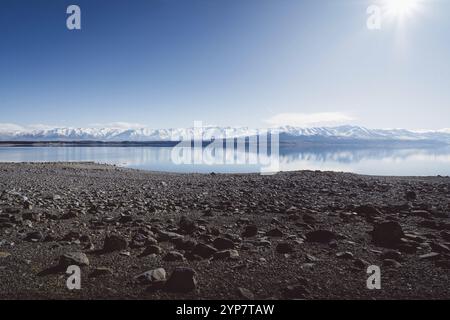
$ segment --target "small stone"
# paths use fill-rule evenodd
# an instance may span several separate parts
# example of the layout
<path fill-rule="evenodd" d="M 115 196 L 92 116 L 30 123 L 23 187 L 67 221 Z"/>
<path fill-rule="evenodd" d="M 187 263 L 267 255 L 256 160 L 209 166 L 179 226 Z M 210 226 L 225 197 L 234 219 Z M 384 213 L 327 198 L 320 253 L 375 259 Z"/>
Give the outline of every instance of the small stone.
<path fill-rule="evenodd" d="M 6 258 L 10 256 L 11 254 L 8 252 L 0 252 L 0 260 L 2 258 Z"/>
<path fill-rule="evenodd" d="M 443 240 L 444 239 L 446 241 L 450 241 L 450 232 L 446 231 L 442 231 L 440 234 Z"/>
<path fill-rule="evenodd" d="M 276 250 L 277 252 L 283 254 L 288 253 L 292 253 L 294 250 L 293 246 L 290 243 L 286 242 L 282 242 L 277 245 Z"/>
<path fill-rule="evenodd" d="M 439 258 L 440 256 L 440 254 L 435 252 L 431 252 L 431 253 L 420 255 L 419 258 L 421 260 L 435 260 Z"/>
<path fill-rule="evenodd" d="M 111 275 L 113 274 L 113 270 L 111 268 L 105 267 L 98 267 L 93 270 L 93 272 L 89 276 L 93 278 L 101 276 Z"/>
<path fill-rule="evenodd" d="M 254 300 L 255 296 L 254 295 L 251 291 L 247 289 L 242 287 L 238 287 L 238 290 L 239 296 L 247 300 Z"/>
<path fill-rule="evenodd" d="M 340 252 L 336 254 L 336 257 L 340 259 L 353 259 L 353 253 L 346 251 L 348 252 Z"/>
<path fill-rule="evenodd" d="M 180 234 L 173 232 L 163 231 L 159 231 L 158 234 L 158 240 L 161 241 L 175 241 L 180 239 L 184 239 L 184 236 Z"/>
<path fill-rule="evenodd" d="M 196 289 L 197 282 L 196 277 L 196 273 L 194 269 L 185 267 L 177 267 L 172 273 L 169 279 L 166 284 L 166 288 L 170 291 L 175 292 L 188 292 Z"/>
<path fill-rule="evenodd" d="M 213 246 L 219 250 L 234 249 L 235 247 L 235 246 L 234 242 L 229 239 L 223 238 L 216 238 L 213 242 Z"/>
<path fill-rule="evenodd" d="M 59 266 L 63 268 L 66 268 L 71 265 L 76 265 L 80 267 L 83 266 L 88 266 L 89 264 L 89 260 L 86 254 L 81 252 L 71 252 L 64 254 L 60 257 L 59 262 Z"/>
<path fill-rule="evenodd" d="M 26 241 L 34 242 L 43 241 L 45 237 L 45 236 L 42 232 L 38 231 L 34 231 L 27 234 L 25 238 Z"/>
<path fill-rule="evenodd" d="M 434 252 L 443 253 L 450 253 L 450 248 L 447 246 L 441 243 L 433 242 L 431 242 L 430 245 L 432 249 Z"/>
<path fill-rule="evenodd" d="M 183 254 L 180 253 L 176 251 L 170 251 L 164 256 L 163 260 L 166 261 L 183 261 L 185 259 L 183 255 Z"/>
<path fill-rule="evenodd" d="M 306 259 L 310 262 L 316 262 L 320 260 L 316 257 L 310 254 L 306 254 Z"/>
<path fill-rule="evenodd" d="M 429 212 L 425 210 L 412 210 L 410 214 L 413 216 L 415 216 L 425 218 L 429 218 L 431 216 L 430 212 Z"/>
<path fill-rule="evenodd" d="M 403 265 L 397 261 L 393 259 L 384 259 L 383 262 L 383 266 L 388 267 L 400 268 Z"/>
<path fill-rule="evenodd" d="M 135 280 L 142 284 L 153 284 L 159 282 L 165 282 L 166 280 L 166 273 L 165 269 L 161 268 L 157 268 L 149 271 L 147 271 L 135 277 Z"/>
<path fill-rule="evenodd" d="M 306 241 L 309 242 L 328 243 L 337 238 L 337 236 L 334 232 L 326 230 L 316 230 L 310 232 L 306 234 Z"/>
<path fill-rule="evenodd" d="M 217 249 L 209 245 L 203 244 L 204 243 L 200 243 L 196 245 L 192 251 L 192 254 L 199 256 L 203 258 L 209 258 L 218 251 L 217 250 Z"/>
<path fill-rule="evenodd" d="M 193 220 L 185 216 L 182 216 L 179 223 L 179 227 L 181 231 L 187 234 L 191 234 L 195 232 L 197 229 L 197 223 Z"/>
<path fill-rule="evenodd" d="M 408 191 L 406 192 L 405 193 L 405 198 L 407 201 L 411 201 L 416 199 L 417 198 L 417 194 L 413 191 Z"/>
<path fill-rule="evenodd" d="M 173 242 L 174 243 L 176 248 L 180 250 L 192 250 L 197 244 L 198 243 L 194 240 L 192 239 L 188 239 L 182 238 L 184 239 L 178 239 Z"/>
<path fill-rule="evenodd" d="M 254 225 L 248 225 L 250 226 L 246 226 L 241 236 L 246 238 L 256 236 L 258 232 L 258 228 Z"/>
<path fill-rule="evenodd" d="M 239 254 L 237 250 L 222 250 L 224 251 L 219 251 L 214 254 L 213 257 L 214 260 L 218 260 L 233 259 L 237 259 L 239 256 Z"/>
<path fill-rule="evenodd" d="M 127 248 L 128 244 L 127 240 L 123 237 L 118 235 L 110 235 L 105 238 L 104 242 L 103 249 L 106 252 L 110 252 L 123 250 Z"/>
<path fill-rule="evenodd" d="M 363 269 L 370 265 L 369 264 L 367 261 L 366 261 L 362 259 L 358 258 L 354 260 L 354 265 L 358 268 Z"/>
<path fill-rule="evenodd" d="M 266 231 L 266 236 L 273 237 L 281 237 L 283 236 L 283 232 L 277 228 L 275 228 L 271 230 L 267 232 Z"/>
<path fill-rule="evenodd" d="M 450 269 L 450 260 L 439 260 L 435 262 L 435 264 L 436 266 L 441 268 L 444 269 Z"/>
<path fill-rule="evenodd" d="M 399 251 L 395 250 L 388 250 L 384 252 L 383 252 L 381 256 L 382 259 L 392 259 L 396 261 L 401 262 L 403 259 L 402 255 Z"/>
<path fill-rule="evenodd" d="M 147 246 L 141 254 L 140 256 L 145 256 L 153 254 L 160 254 L 162 251 L 161 247 L 154 245 L 149 245 L 151 246 Z"/>

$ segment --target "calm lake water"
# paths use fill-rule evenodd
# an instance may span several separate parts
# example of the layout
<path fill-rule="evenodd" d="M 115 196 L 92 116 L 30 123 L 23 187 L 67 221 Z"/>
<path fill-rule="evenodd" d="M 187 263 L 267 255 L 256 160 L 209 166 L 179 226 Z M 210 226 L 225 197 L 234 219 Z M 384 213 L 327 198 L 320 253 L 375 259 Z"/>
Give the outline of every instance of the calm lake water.
<path fill-rule="evenodd" d="M 278 160 L 272 155 L 261 155 L 249 153 L 241 154 L 229 150 L 221 154 L 214 154 L 213 160 L 203 161 L 204 150 L 200 148 L 182 151 L 184 159 L 196 159 L 197 164 L 187 164 L 179 159 L 174 159 L 174 149 L 169 147 L 119 147 L 0 147 L 0 162 L 53 162 L 76 161 L 92 161 L 132 168 L 156 171 L 181 172 L 199 172 L 204 173 L 213 172 L 232 173 L 259 172 L 261 168 Z M 278 159 L 280 171 L 305 170 L 324 170 L 350 172 L 373 175 L 422 176 L 440 175 L 445 176 L 450 176 L 450 147 L 419 149 L 410 148 L 406 149 L 394 149 L 372 148 L 368 149 L 354 148 L 335 148 L 318 147 L 298 149 L 281 148 Z M 223 159 L 227 159 L 228 163 L 232 163 L 238 159 L 246 164 L 223 164 Z"/>

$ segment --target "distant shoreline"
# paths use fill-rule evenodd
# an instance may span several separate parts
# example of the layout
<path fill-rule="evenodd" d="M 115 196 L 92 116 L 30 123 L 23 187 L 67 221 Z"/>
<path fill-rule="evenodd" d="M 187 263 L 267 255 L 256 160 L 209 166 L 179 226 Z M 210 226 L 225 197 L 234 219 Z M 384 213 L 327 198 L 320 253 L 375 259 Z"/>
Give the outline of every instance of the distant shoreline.
<path fill-rule="evenodd" d="M 425 148 L 448 147 L 450 144 L 443 142 L 431 140 L 373 140 L 338 138 L 307 137 L 292 139 L 286 139 L 280 138 L 279 144 L 280 148 L 329 147 L 366 148 Z M 85 141 L 0 141 L 0 147 L 93 147 L 174 147 L 182 141 L 103 141 L 87 140 Z M 212 141 L 202 141 L 202 146 L 205 147 L 212 143 Z M 225 142 L 231 143 L 231 141 L 222 140 L 225 148 Z M 236 147 L 237 139 L 234 139 L 234 144 Z M 191 141 L 191 146 L 194 147 L 194 141 Z M 246 145 L 250 145 L 247 139 Z M 268 145 L 271 145 L 269 140 Z"/>

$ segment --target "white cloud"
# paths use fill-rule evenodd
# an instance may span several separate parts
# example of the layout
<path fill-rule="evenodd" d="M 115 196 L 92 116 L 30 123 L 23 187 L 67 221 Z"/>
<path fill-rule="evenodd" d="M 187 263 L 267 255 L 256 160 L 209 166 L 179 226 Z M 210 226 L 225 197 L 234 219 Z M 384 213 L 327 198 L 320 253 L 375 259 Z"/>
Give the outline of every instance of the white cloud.
<path fill-rule="evenodd" d="M 323 112 L 319 113 L 280 113 L 264 121 L 273 127 L 285 126 L 286 125 L 298 127 L 328 126 L 333 125 L 337 125 L 347 123 L 355 119 L 343 113 L 337 112 Z"/>
<path fill-rule="evenodd" d="M 21 126 L 16 124 L 8 123 L 0 123 L 0 132 L 8 132 L 23 131 L 24 129 L 25 128 Z"/>

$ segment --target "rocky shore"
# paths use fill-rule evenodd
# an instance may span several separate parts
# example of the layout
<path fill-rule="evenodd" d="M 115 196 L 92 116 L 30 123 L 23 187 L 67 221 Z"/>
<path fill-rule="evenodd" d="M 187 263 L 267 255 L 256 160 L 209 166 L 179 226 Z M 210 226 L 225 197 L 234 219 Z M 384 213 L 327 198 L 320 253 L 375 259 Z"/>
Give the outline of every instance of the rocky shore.
<path fill-rule="evenodd" d="M 450 177 L 373 177 L 342 173 L 304 171 L 265 176 L 254 174 L 233 175 L 215 174 L 177 174 L 146 172 L 90 163 L 42 164 L 0 164 L 0 299 L 450 299 Z M 69 290 L 66 284 L 70 264 L 81 267 L 81 290 Z M 381 268 L 381 289 L 369 290 L 366 285 L 370 264 Z"/>

